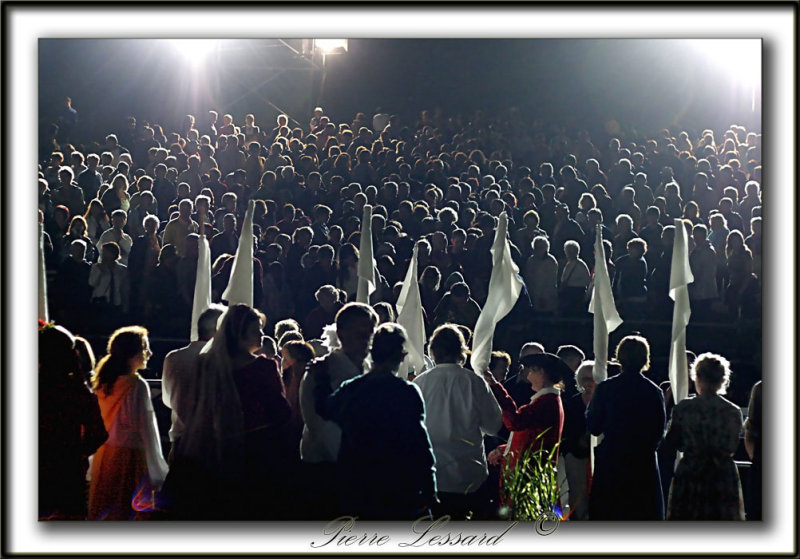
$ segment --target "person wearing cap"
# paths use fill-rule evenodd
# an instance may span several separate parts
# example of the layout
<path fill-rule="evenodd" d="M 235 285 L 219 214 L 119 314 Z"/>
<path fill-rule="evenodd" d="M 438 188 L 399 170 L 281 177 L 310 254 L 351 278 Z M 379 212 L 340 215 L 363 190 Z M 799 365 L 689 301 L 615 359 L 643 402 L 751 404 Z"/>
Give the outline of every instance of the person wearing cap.
<path fill-rule="evenodd" d="M 608 378 L 598 384 L 586 412 L 587 428 L 593 436 L 603 435 L 603 439 L 595 450 L 595 462 L 589 504 L 589 519 L 594 520 L 664 520 L 665 510 L 656 451 L 664 435 L 666 420 L 663 392 L 641 373 L 649 368 L 649 343 L 640 335 L 628 335 L 617 345 L 616 356 L 622 370 L 620 374 Z"/>
<path fill-rule="evenodd" d="M 504 470 L 515 467 L 517 461 L 523 452 L 535 445 L 547 451 L 553 450 L 560 441 L 564 422 L 564 412 L 560 396 L 562 380 L 570 371 L 568 366 L 557 355 L 545 352 L 527 355 L 519 361 L 534 392 L 529 404 L 518 406 L 501 384 L 496 382 L 491 375 L 484 375 L 502 410 L 503 423 L 511 432 L 508 443 L 498 447 L 488 456 L 490 463 L 503 465 Z M 556 449 L 554 460 L 558 454 Z"/>

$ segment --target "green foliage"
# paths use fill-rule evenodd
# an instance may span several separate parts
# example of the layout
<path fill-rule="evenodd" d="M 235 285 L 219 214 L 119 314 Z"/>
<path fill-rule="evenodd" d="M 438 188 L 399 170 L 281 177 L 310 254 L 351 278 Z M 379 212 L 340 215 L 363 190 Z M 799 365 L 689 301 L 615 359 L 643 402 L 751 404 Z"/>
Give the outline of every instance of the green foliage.
<path fill-rule="evenodd" d="M 503 506 L 500 516 L 517 521 L 536 521 L 544 515 L 561 517 L 560 496 L 557 477 L 556 454 L 560 442 L 549 451 L 541 447 L 540 439 L 544 431 L 532 445 L 523 451 L 513 468 L 507 467 L 503 469 L 501 495 Z"/>

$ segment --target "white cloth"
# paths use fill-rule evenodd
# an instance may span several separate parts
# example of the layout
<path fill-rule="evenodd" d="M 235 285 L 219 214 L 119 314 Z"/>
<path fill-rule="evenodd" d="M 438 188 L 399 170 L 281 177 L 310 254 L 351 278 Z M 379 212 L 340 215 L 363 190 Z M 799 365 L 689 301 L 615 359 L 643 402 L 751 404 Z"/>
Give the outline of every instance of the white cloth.
<path fill-rule="evenodd" d="M 492 248 L 493 265 L 488 290 L 488 296 L 474 328 L 472 351 L 470 362 L 472 368 L 476 373 L 481 374 L 488 368 L 492 346 L 495 328 L 498 322 L 509 313 L 516 303 L 522 288 L 522 281 L 520 277 L 518 268 L 512 259 L 506 233 L 508 221 L 507 215 L 504 211 L 500 216 Z"/>
<path fill-rule="evenodd" d="M 229 282 L 221 297 L 231 306 L 238 303 L 244 304 L 253 307 L 253 258 L 254 250 L 253 227 L 253 217 L 255 204 L 255 200 L 250 200 L 246 212 L 236 253 L 233 263 Z"/>
<path fill-rule="evenodd" d="M 203 312 L 209 308 L 212 303 L 211 290 L 211 264 L 210 249 L 207 237 L 204 235 L 200 237 L 198 245 L 198 255 L 191 321 L 190 332 L 190 341 L 197 341 L 199 338 L 198 327 L 197 323 Z"/>
<path fill-rule="evenodd" d="M 39 222 L 38 251 L 38 282 L 39 286 L 38 293 L 38 317 L 49 323 L 49 317 L 47 301 L 46 278 L 46 273 L 44 253 L 44 231 L 43 224 Z"/>
<path fill-rule="evenodd" d="M 312 463 L 337 461 L 341 442 L 341 429 L 336 423 L 322 419 L 316 412 L 314 389 L 316 385 L 316 378 L 310 372 L 313 367 L 306 372 L 301 382 L 299 392 L 300 407 L 304 423 L 300 447 L 301 460 Z M 335 349 L 324 358 L 331 384 L 331 388 L 334 392 L 345 381 L 365 373 L 362 367 L 361 371 L 341 349 Z"/>
<path fill-rule="evenodd" d="M 483 434 L 495 435 L 502 426 L 501 408 L 484 379 L 470 370 L 455 364 L 440 364 L 416 377 L 413 382 L 420 388 L 425 402 L 426 424 L 436 460 L 437 486 L 440 491 L 465 494 L 476 491 L 488 476 L 488 472 L 483 443 Z"/>
<path fill-rule="evenodd" d="M 616 308 L 607 267 L 607 256 L 602 241 L 601 229 L 599 224 L 596 231 L 596 238 L 594 248 L 596 256 L 595 272 L 591 299 L 589 306 L 589 312 L 593 313 L 593 349 L 595 357 L 595 362 L 593 370 L 593 376 L 596 382 L 601 382 L 607 378 L 608 341 L 609 333 L 617 329 L 622 322 Z"/>
<path fill-rule="evenodd" d="M 685 228 L 679 219 L 675 219 L 675 232 L 674 245 L 671 264 L 670 287 L 670 296 L 675 302 L 673 313 L 673 319 L 668 369 L 672 392 L 673 402 L 677 404 L 687 397 L 689 380 L 686 356 L 686 329 L 691 313 L 688 286 L 694 279 L 690 268 L 688 252 L 688 236 Z"/>
<path fill-rule="evenodd" d="M 115 242 L 120 248 L 120 257 L 119 262 L 127 266 L 128 261 L 128 257 L 132 248 L 133 240 L 127 233 L 123 232 L 118 236 L 115 230 L 112 228 L 106 230 L 101 234 L 97 244 L 98 249 L 100 249 L 104 243 Z M 102 262 L 102 250 L 99 259 L 98 257 L 98 262 Z"/>
<path fill-rule="evenodd" d="M 198 373 L 198 358 L 201 350 L 207 342 L 203 341 L 194 341 L 185 347 L 171 351 L 165 356 L 162 372 L 162 401 L 171 410 L 171 426 L 169 432 L 169 438 L 172 443 L 181 436 L 185 428 L 183 419 L 193 406 L 193 385 Z"/>
<path fill-rule="evenodd" d="M 121 407 L 108 433 L 107 445 L 112 446 L 144 450 L 151 483 L 158 489 L 162 485 L 168 471 L 168 467 L 162 453 L 156 420 L 149 387 L 146 381 L 137 375 L 136 385 L 131 389 Z"/>
<path fill-rule="evenodd" d="M 362 218 L 358 266 L 358 283 L 356 301 L 367 304 L 369 304 L 370 296 L 377 290 L 377 283 L 375 275 L 375 262 L 373 254 L 372 234 L 371 229 L 372 209 L 371 205 L 365 204 L 363 210 L 363 214 Z"/>
<path fill-rule="evenodd" d="M 396 306 L 398 311 L 397 322 L 405 328 L 408 335 L 408 353 L 399 371 L 401 378 L 408 379 L 409 370 L 413 369 L 415 374 L 419 374 L 426 369 L 425 354 L 426 335 L 418 279 L 418 265 L 417 260 L 418 248 L 415 244 L 411 260 Z"/>

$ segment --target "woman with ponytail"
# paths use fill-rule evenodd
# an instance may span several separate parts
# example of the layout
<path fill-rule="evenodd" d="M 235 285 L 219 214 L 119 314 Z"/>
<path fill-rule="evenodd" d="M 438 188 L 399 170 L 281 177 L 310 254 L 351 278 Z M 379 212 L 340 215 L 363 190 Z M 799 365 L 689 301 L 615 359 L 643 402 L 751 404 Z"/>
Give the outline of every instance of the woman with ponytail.
<path fill-rule="evenodd" d="M 89 498 L 89 520 L 133 520 L 139 512 L 153 509 L 155 492 L 159 489 L 167 473 L 167 466 L 163 457 L 149 388 L 146 382 L 136 371 L 144 369 L 151 354 L 147 330 L 139 325 L 117 329 L 108 341 L 107 352 L 98 365 L 91 383 L 97 394 L 104 425 L 110 437 L 93 457 Z"/>

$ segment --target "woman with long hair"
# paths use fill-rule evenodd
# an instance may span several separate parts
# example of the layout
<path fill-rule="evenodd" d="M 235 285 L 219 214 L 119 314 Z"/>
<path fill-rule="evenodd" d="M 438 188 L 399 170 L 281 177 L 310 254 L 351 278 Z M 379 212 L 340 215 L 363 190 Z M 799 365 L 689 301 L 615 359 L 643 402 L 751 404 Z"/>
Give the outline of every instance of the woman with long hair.
<path fill-rule="evenodd" d="M 116 330 L 109 340 L 106 354 L 99 363 L 91 383 L 97 394 L 104 423 L 109 435 L 107 442 L 96 452 L 92 463 L 89 499 L 89 520 L 127 520 L 141 517 L 138 513 L 154 509 L 154 496 L 166 477 L 167 465 L 163 457 L 148 383 L 136 371 L 144 369 L 151 354 L 147 330 L 140 326 L 128 326 Z"/>
<path fill-rule="evenodd" d="M 88 467 L 88 457 L 93 454 L 108 437 L 103 421 L 97 399 L 86 384 L 81 368 L 75 336 L 61 326 L 55 326 L 40 321 L 39 336 L 39 400 L 39 439 L 38 443 L 39 475 L 39 520 L 82 520 L 86 518 L 86 474 Z"/>
<path fill-rule="evenodd" d="M 286 466 L 290 452 L 299 452 L 286 444 L 288 424 L 291 412 L 275 360 L 258 354 L 262 344 L 263 316 L 248 305 L 237 304 L 230 307 L 221 318 L 214 338 L 201 350 L 194 411 L 185 421 L 186 429 L 175 452 L 184 468 L 181 482 L 183 499 L 179 507 L 179 515 L 191 518 L 218 519 L 282 518 L 287 497 L 283 481 L 288 474 Z"/>
<path fill-rule="evenodd" d="M 95 198 L 89 204 L 84 216 L 87 226 L 87 232 L 93 243 L 97 243 L 103 232 L 111 227 L 110 219 L 102 203 L 99 199 Z"/>
<path fill-rule="evenodd" d="M 73 241 L 77 239 L 83 240 L 86 244 L 87 248 L 86 255 L 86 260 L 91 263 L 96 262 L 99 256 L 99 253 L 95 243 L 88 234 L 88 226 L 85 217 L 81 215 L 72 216 L 66 235 L 62 239 L 63 244 L 62 253 L 65 259 L 69 254 L 69 248 Z"/>

